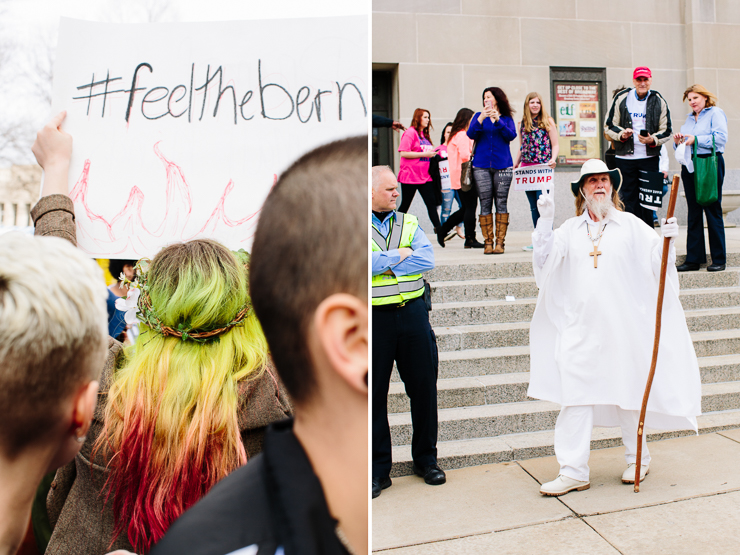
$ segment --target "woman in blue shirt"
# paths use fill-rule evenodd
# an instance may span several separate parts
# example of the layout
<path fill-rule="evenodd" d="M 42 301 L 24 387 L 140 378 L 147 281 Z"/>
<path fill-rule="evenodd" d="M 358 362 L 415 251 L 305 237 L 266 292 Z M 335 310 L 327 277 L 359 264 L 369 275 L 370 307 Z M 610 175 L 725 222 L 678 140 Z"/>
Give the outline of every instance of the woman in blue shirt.
<path fill-rule="evenodd" d="M 726 249 L 723 217 L 721 208 L 722 188 L 725 171 L 723 155 L 728 135 L 727 119 L 724 113 L 716 104 L 716 97 L 701 85 L 695 84 L 686 89 L 683 96 L 684 101 L 688 100 L 692 111 L 688 116 L 679 133 L 674 134 L 674 148 L 683 142 L 690 148 L 696 142 L 697 156 L 702 157 L 710 156 L 712 152 L 713 138 L 717 155 L 718 201 L 708 206 L 702 206 L 697 203 L 695 190 L 694 175 L 683 165 L 681 173 L 688 209 L 687 252 L 685 263 L 677 267 L 677 271 L 697 271 L 706 260 L 706 253 L 703 226 L 703 213 L 706 214 L 710 248 L 712 263 L 707 267 L 707 271 L 721 271 L 725 269 L 726 259 Z"/>
<path fill-rule="evenodd" d="M 468 136 L 476 142 L 473 160 L 473 175 L 481 205 L 480 220 L 481 229 L 485 238 L 485 247 L 484 254 L 500 254 L 504 252 L 504 241 L 509 221 L 507 207 L 508 194 L 512 178 L 512 169 L 513 163 L 508 144 L 518 136 L 512 116 L 513 111 L 503 90 L 497 87 L 489 87 L 482 92 L 484 109 L 474 115 L 467 132 Z M 496 216 L 496 247 L 493 247 L 494 232 L 492 211 L 494 200 Z"/>

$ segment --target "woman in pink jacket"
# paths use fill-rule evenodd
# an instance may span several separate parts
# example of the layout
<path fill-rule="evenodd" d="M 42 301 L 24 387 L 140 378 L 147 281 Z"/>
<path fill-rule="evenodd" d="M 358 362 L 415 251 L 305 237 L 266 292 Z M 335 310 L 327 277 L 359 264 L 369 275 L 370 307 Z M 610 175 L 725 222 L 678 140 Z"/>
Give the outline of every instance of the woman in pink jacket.
<path fill-rule="evenodd" d="M 463 191 L 460 184 L 461 170 L 461 165 L 470 159 L 473 142 L 466 133 L 473 115 L 473 111 L 463 107 L 458 112 L 454 120 L 447 147 L 449 169 L 452 188 L 458 190 L 462 203 L 462 207 L 450 216 L 441 227 L 438 234 L 438 241 L 446 236 L 459 222 L 464 222 L 465 232 L 465 248 L 483 248 L 484 244 L 476 241 L 475 224 L 475 216 L 478 198 L 474 187 L 467 191 Z"/>
<path fill-rule="evenodd" d="M 406 213 L 410 207 L 416 192 L 418 190 L 427 208 L 428 216 L 437 234 L 441 225 L 437 209 L 437 202 L 432 179 L 429 173 L 429 159 L 434 156 L 434 147 L 431 141 L 429 130 L 433 129 L 428 110 L 417 108 L 414 112 L 410 126 L 403 134 L 400 142 L 399 149 L 401 160 L 398 178 L 402 194 L 399 212 Z"/>

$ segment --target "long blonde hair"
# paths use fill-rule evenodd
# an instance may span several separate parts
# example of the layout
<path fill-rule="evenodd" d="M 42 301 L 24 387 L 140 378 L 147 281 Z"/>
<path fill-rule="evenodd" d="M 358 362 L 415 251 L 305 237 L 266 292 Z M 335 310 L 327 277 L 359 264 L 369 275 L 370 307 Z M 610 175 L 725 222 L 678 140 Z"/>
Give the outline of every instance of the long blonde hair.
<path fill-rule="evenodd" d="M 529 105 L 530 100 L 535 98 L 539 99 L 541 107 L 537 127 L 547 130 L 549 133 L 550 127 L 550 117 L 545 108 L 544 103 L 540 95 L 536 92 L 530 92 L 524 100 L 523 120 L 525 132 L 529 133 L 533 130 L 534 124 L 534 119 L 530 110 Z"/>

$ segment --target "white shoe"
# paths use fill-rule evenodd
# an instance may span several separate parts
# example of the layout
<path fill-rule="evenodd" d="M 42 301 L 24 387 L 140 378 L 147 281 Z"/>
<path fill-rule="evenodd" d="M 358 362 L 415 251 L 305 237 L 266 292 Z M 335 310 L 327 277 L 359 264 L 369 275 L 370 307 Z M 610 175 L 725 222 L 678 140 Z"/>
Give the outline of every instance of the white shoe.
<path fill-rule="evenodd" d="M 522 247 L 522 250 L 530 252 L 534 251 L 533 250 L 533 245 L 529 245 L 529 246 Z"/>
<path fill-rule="evenodd" d="M 543 484 L 540 489 L 540 493 L 546 496 L 559 496 L 574 490 L 579 491 L 590 489 L 590 482 L 586 481 L 579 481 L 560 474 L 556 479 L 550 482 Z"/>
<path fill-rule="evenodd" d="M 622 482 L 628 484 L 633 484 L 635 481 L 635 467 L 636 463 L 630 463 L 627 468 L 624 472 L 622 476 Z M 649 465 L 641 465 L 640 479 L 641 483 L 649 472 Z"/>

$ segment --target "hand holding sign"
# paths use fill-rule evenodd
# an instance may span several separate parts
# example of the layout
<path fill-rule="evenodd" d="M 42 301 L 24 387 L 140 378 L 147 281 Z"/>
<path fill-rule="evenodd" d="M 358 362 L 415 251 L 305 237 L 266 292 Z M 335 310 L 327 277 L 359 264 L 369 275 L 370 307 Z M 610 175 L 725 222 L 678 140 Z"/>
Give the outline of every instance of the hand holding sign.
<path fill-rule="evenodd" d="M 542 189 L 542 192 L 537 202 L 537 207 L 541 218 L 550 220 L 554 219 L 555 206 L 554 205 L 554 191 L 552 188 L 549 193 L 546 189 Z"/>
<path fill-rule="evenodd" d="M 554 181 L 554 173 L 553 168 L 546 164 L 520 166 L 514 170 L 512 183 L 515 190 L 532 190 L 549 189 L 552 185 Z"/>

